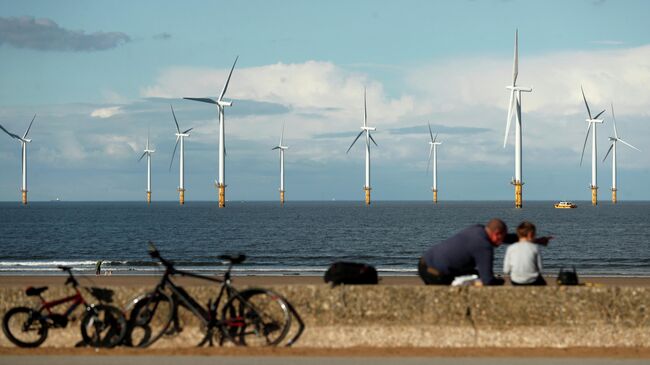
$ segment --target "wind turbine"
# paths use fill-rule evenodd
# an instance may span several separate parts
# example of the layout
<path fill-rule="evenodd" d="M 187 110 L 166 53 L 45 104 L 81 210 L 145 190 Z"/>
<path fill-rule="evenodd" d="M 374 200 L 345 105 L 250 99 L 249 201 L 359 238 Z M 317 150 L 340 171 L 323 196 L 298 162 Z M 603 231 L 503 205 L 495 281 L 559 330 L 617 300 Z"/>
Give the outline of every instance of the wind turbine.
<path fill-rule="evenodd" d="M 35 119 L 36 115 L 35 114 L 23 136 L 21 137 L 17 135 L 10 132 L 1 125 L 0 124 L 0 128 L 11 137 L 18 140 L 21 144 L 22 156 L 22 185 L 21 189 L 22 195 L 22 202 L 25 206 L 27 203 L 27 192 L 26 165 L 26 149 L 27 143 L 31 143 L 31 139 L 27 138 L 29 132 Z"/>
<path fill-rule="evenodd" d="M 176 150 L 180 141 L 179 164 L 179 189 L 178 187 L 179 195 L 179 201 L 182 206 L 184 203 L 184 194 L 185 190 L 184 185 L 184 138 L 189 136 L 189 132 L 194 128 L 190 128 L 182 132 L 181 131 L 178 123 L 172 106 L 170 105 L 177 131 L 175 135 L 176 135 L 176 142 L 174 150 L 172 156 L 170 164 L 170 171 L 173 162 Z"/>
<path fill-rule="evenodd" d="M 377 146 L 377 144 L 372 136 L 371 137 L 370 131 L 375 131 L 376 128 L 367 126 L 367 114 L 366 91 L 364 87 L 364 113 L 363 126 L 361 127 L 361 131 L 356 137 L 346 152 L 346 155 L 352 147 L 361 136 L 364 132 L 366 136 L 365 139 L 365 183 L 364 187 L 365 195 L 365 201 L 366 205 L 370 205 L 371 201 L 370 196 L 371 187 L 370 180 L 370 140 Z"/>
<path fill-rule="evenodd" d="M 146 155 L 147 157 L 147 192 L 146 190 L 147 196 L 147 203 L 150 204 L 151 202 L 151 154 L 155 152 L 156 151 L 150 148 L 149 139 L 149 133 L 148 133 L 146 146 L 143 153 L 139 159 L 138 158 L 138 162 L 142 160 Z"/>
<path fill-rule="evenodd" d="M 272 150 L 279 150 L 280 156 L 280 199 L 281 205 L 283 205 L 285 200 L 284 194 L 285 192 L 284 180 L 285 176 L 284 169 L 284 151 L 290 147 L 283 145 L 284 124 L 283 124 L 280 141 L 278 145 L 272 148 Z"/>
<path fill-rule="evenodd" d="M 232 106 L 232 101 L 224 101 L 223 98 L 227 90 L 229 82 L 238 59 L 238 55 L 234 62 L 227 79 L 219 96 L 216 100 L 209 98 L 200 98 L 184 97 L 184 99 L 197 101 L 206 103 L 215 104 L 217 108 L 219 116 L 219 168 L 218 181 L 216 181 L 219 197 L 219 207 L 221 208 L 225 207 L 225 154 L 226 156 L 225 142 L 224 108 Z"/>
<path fill-rule="evenodd" d="M 616 152 L 617 142 L 620 142 L 640 152 L 640 150 L 618 137 L 614 112 L 613 103 L 611 106 L 613 120 L 614 130 L 614 137 L 609 137 L 609 141 L 612 142 L 603 160 L 603 163 L 608 156 L 611 151 L 612 153 L 612 189 L 611 187 L 612 195 L 612 203 L 615 204 L 617 203 L 617 173 L 616 166 L 617 162 L 616 157 Z"/>
<path fill-rule="evenodd" d="M 518 30 L 516 30 L 515 37 L 515 44 L 513 68 L 513 78 L 512 85 L 506 87 L 510 92 L 510 98 L 508 110 L 508 114 L 504 140 L 504 149 L 506 146 L 509 134 L 510 126 L 513 114 L 516 116 L 515 131 L 515 177 L 511 182 L 515 187 L 515 208 L 522 208 L 522 189 L 523 185 L 522 174 L 522 139 L 521 94 L 523 92 L 531 92 L 532 88 L 521 87 L 516 85 L 518 74 Z"/>
<path fill-rule="evenodd" d="M 599 113 L 594 117 L 592 117 L 589 106 L 586 99 L 583 88 L 581 87 L 582 94 L 587 110 L 589 119 L 584 120 L 588 122 L 588 126 L 586 136 L 583 146 L 580 163 L 580 167 L 583 161 L 584 153 L 590 130 L 593 123 L 592 144 L 592 172 L 591 183 L 590 188 L 592 192 L 592 205 L 595 206 L 597 205 L 597 159 L 597 146 L 596 142 L 597 136 L 596 128 L 597 124 L 602 124 L 603 120 L 597 119 L 606 111 L 604 110 Z"/>
<path fill-rule="evenodd" d="M 442 142 L 436 142 L 438 133 L 434 138 L 431 129 L 429 122 L 430 142 L 429 141 L 430 146 L 429 159 L 427 163 L 427 171 L 433 155 L 433 184 L 432 188 L 433 194 L 433 202 L 436 203 L 438 202 L 437 195 L 438 190 L 437 187 L 437 146 L 442 144 Z"/>

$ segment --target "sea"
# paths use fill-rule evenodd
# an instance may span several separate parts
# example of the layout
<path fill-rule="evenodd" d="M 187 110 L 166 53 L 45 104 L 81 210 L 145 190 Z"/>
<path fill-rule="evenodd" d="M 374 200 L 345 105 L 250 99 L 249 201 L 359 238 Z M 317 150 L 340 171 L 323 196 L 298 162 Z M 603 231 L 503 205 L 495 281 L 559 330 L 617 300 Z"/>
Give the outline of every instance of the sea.
<path fill-rule="evenodd" d="M 246 254 L 247 260 L 233 269 L 237 275 L 295 275 L 320 276 L 335 261 L 361 262 L 375 266 L 381 275 L 416 275 L 416 263 L 424 250 L 470 225 L 485 223 L 494 216 L 503 219 L 512 231 L 524 219 L 537 225 L 538 235 L 553 236 L 551 243 L 542 250 L 544 273 L 552 275 L 562 268 L 575 268 L 580 275 L 650 277 L 650 202 L 624 201 L 614 205 L 606 201 L 593 208 L 589 202 L 577 202 L 578 209 L 555 209 L 552 201 L 527 201 L 523 209 L 514 209 L 512 201 L 452 201 L 446 202 L 378 201 L 367 207 L 361 202 L 326 201 L 321 202 L 287 202 L 283 207 L 277 202 L 228 202 L 226 209 L 218 209 L 216 202 L 187 202 L 183 207 L 174 202 L 153 202 L 150 206 L 140 202 L 33 202 L 26 206 L 6 202 L 0 203 L 0 275 L 61 275 L 57 265 L 68 265 L 81 272 L 93 273 L 98 260 L 103 260 L 102 269 L 114 275 L 152 275 L 161 272 L 160 265 L 148 256 L 147 245 L 152 241 L 164 257 L 183 269 L 201 273 L 221 273 L 225 267 L 217 257 L 222 254 Z M 504 245 L 495 250 L 495 272 L 501 273 Z"/>

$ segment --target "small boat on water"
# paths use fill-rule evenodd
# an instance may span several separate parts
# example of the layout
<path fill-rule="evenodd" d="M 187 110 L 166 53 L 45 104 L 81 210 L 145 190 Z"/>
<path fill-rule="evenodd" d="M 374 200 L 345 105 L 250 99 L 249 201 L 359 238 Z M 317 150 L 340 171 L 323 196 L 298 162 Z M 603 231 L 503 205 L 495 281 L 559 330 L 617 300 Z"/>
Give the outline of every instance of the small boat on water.
<path fill-rule="evenodd" d="M 555 204 L 554 203 L 554 207 L 560 209 L 570 209 L 577 208 L 577 206 L 575 203 L 568 201 L 561 201 Z"/>

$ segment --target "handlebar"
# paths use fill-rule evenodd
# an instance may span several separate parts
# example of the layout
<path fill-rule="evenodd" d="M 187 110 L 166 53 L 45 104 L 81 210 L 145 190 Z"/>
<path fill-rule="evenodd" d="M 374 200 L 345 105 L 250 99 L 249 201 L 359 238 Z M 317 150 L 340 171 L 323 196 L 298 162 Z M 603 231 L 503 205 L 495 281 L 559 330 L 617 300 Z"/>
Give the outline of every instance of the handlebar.
<path fill-rule="evenodd" d="M 67 272 L 69 276 L 65 281 L 65 285 L 70 284 L 75 288 L 79 285 L 78 281 L 75 279 L 72 273 L 72 268 L 67 266 L 59 265 L 58 264 L 58 268 L 65 272 Z"/>

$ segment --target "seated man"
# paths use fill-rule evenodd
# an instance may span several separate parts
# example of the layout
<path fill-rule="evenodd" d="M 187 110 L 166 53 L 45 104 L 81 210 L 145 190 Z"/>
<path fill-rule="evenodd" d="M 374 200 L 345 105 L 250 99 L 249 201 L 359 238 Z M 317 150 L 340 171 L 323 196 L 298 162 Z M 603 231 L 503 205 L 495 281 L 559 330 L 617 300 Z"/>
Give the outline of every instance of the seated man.
<path fill-rule="evenodd" d="M 426 285 L 448 285 L 453 281 L 454 277 L 458 276 L 478 273 L 482 285 L 503 285 L 503 279 L 494 277 L 493 266 L 494 248 L 503 243 L 515 243 L 519 238 L 514 234 L 508 234 L 506 225 L 501 219 L 492 219 L 485 225 L 474 225 L 467 228 L 453 236 L 429 248 L 420 259 L 418 267 L 418 273 Z M 546 237 L 536 238 L 535 243 L 546 244 L 550 238 Z"/>

